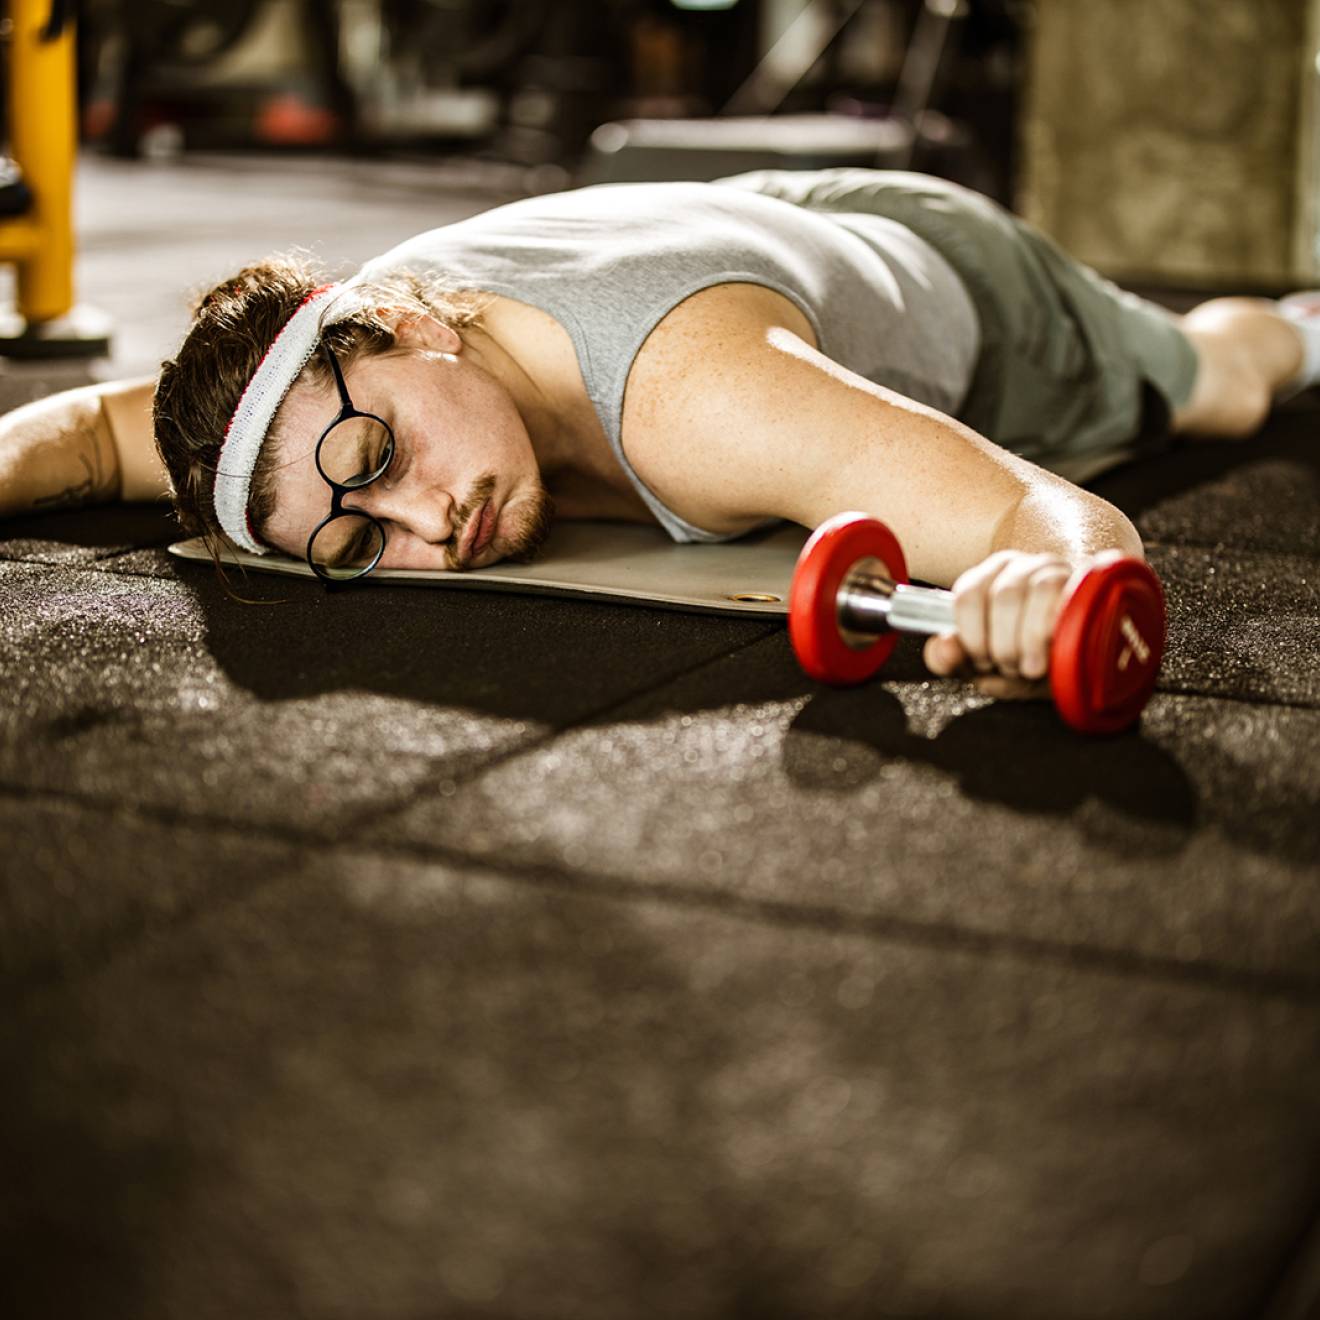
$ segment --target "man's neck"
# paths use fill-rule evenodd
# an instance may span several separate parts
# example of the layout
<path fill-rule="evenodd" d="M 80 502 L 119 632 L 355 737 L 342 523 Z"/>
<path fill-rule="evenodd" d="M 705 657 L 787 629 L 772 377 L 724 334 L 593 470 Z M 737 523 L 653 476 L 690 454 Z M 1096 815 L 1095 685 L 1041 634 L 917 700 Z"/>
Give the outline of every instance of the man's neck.
<path fill-rule="evenodd" d="M 567 516 L 600 517 L 650 516 L 614 452 L 587 393 L 571 338 L 561 325 L 541 309 L 498 296 L 483 312 L 480 325 L 464 330 L 464 340 L 481 365 L 508 389 L 527 429 L 545 485 L 568 507 L 581 511 Z"/>
<path fill-rule="evenodd" d="M 568 421 L 570 400 L 565 398 L 561 382 L 548 363 L 522 351 L 499 332 L 510 329 L 509 318 L 504 317 L 497 326 L 473 326 L 464 331 L 466 351 L 508 391 L 526 428 L 543 475 L 548 478 L 564 470 L 576 468 L 581 459 L 580 446 Z"/>

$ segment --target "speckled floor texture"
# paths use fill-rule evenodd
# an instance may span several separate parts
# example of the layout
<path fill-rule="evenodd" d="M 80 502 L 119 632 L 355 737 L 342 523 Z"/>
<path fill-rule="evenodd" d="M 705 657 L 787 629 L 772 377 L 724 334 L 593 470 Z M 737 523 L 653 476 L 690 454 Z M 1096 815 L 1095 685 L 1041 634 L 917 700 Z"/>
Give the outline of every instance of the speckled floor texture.
<path fill-rule="evenodd" d="M 171 520 L 152 507 L 62 514 L 0 527 L 0 1315 L 105 1320 L 724 1320 L 990 1320 L 1301 1320 L 1320 1311 L 1320 408 L 1302 397 L 1253 441 L 1177 451 L 1094 483 L 1137 521 L 1171 598 L 1171 642 L 1160 686 L 1138 730 L 1106 741 L 1072 736 L 1045 705 L 999 705 L 924 674 L 914 641 L 866 691 L 826 691 L 800 675 L 780 626 L 581 601 L 401 587 L 328 595 L 312 583 L 251 577 L 249 606 L 228 599 L 209 568 L 170 559 Z M 90 369 L 100 379 L 150 369 L 184 328 L 184 291 L 272 249 L 311 243 L 339 270 L 414 231 L 509 198 L 515 181 L 473 168 L 265 159 L 138 166 L 83 162 L 81 295 L 117 318 L 116 357 Z M 89 378 L 88 368 L 0 366 L 2 406 Z"/>

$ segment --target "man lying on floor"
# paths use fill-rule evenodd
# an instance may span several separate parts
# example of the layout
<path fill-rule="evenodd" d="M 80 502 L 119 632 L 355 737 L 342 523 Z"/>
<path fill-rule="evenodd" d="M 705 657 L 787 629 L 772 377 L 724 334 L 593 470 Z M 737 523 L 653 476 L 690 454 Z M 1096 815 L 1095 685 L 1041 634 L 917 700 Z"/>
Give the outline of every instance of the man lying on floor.
<path fill-rule="evenodd" d="M 177 356 L 151 381 L 73 390 L 11 413 L 0 431 L 0 514 L 114 498 L 156 499 L 167 483 L 187 531 L 254 552 L 304 556 L 323 577 L 354 577 L 377 566 L 464 569 L 532 555 L 557 516 L 658 522 L 676 541 L 725 542 L 777 519 L 812 528 L 839 511 L 860 509 L 888 523 L 905 549 L 912 577 L 955 589 L 958 633 L 928 639 L 924 658 L 935 674 L 980 674 L 982 689 L 999 697 L 1043 693 L 1049 641 L 1060 607 L 1086 567 L 1143 549 L 1134 525 L 1116 508 L 1071 482 L 1168 444 L 1169 436 L 1244 437 L 1258 430 L 1273 404 L 1320 375 L 1320 300 L 1214 299 L 1181 318 L 1117 289 L 991 201 L 948 182 L 915 174 L 854 170 L 755 173 L 716 183 L 614 184 L 523 200 L 412 238 L 337 286 L 286 260 L 251 266 L 205 295 Z"/>

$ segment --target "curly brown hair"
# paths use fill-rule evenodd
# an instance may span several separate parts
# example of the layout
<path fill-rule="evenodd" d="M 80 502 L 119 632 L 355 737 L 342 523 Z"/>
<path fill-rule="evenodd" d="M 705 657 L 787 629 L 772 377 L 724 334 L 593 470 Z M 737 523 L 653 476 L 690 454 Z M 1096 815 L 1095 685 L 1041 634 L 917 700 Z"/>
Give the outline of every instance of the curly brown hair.
<path fill-rule="evenodd" d="M 217 565 L 227 540 L 215 517 L 213 492 L 220 448 L 230 419 L 247 384 L 282 327 L 308 295 L 327 280 L 304 256 L 278 256 L 248 267 L 214 287 L 195 303 L 192 323 L 175 357 L 162 363 L 153 401 L 154 440 L 169 476 L 177 516 L 188 534 L 203 537 Z M 395 346 L 394 326 L 399 314 L 430 314 L 458 331 L 478 323 L 483 299 L 472 291 L 459 289 L 435 276 L 399 271 L 377 280 L 352 284 L 349 307 L 322 334 L 346 370 L 359 355 L 386 352 Z M 266 445 L 256 460 L 248 512 L 258 536 L 274 508 L 274 446 Z M 330 379 L 323 355 L 314 354 L 299 378 L 316 383 Z"/>

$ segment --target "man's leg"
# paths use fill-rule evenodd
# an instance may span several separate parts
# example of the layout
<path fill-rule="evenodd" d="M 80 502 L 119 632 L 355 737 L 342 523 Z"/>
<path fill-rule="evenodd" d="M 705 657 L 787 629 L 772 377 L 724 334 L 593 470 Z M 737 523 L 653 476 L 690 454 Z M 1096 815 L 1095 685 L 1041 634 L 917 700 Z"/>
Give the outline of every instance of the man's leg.
<path fill-rule="evenodd" d="M 1198 375 L 1188 404 L 1174 412 L 1170 426 L 1174 433 L 1214 439 L 1242 438 L 1255 434 L 1266 420 L 1279 389 L 1295 379 L 1303 367 L 1303 340 L 1298 328 L 1278 312 L 1275 302 L 1258 298 L 1224 297 L 1203 303 L 1181 318 L 1181 328 L 1197 349 Z"/>

